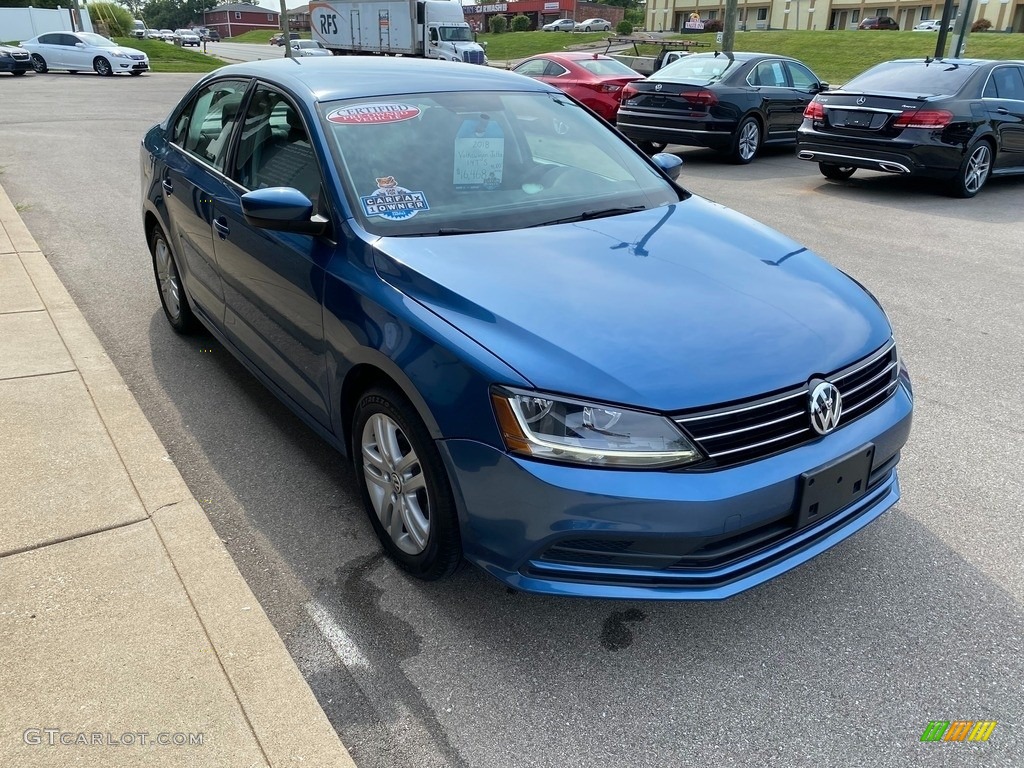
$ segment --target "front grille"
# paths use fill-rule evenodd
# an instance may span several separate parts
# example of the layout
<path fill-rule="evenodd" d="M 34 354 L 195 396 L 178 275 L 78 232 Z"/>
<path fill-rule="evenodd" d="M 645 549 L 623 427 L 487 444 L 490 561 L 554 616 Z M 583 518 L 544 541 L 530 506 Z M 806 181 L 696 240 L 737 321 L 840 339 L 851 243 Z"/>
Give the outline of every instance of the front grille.
<path fill-rule="evenodd" d="M 790 449 L 819 437 L 809 424 L 809 384 L 804 384 L 798 388 L 755 400 L 736 403 L 712 410 L 674 416 L 674 420 L 692 437 L 709 458 L 713 467 L 725 467 L 759 459 Z M 891 341 L 882 348 L 861 361 L 824 377 L 839 389 L 843 405 L 839 428 L 871 411 L 895 392 L 898 380 L 898 361 L 895 345 Z"/>
<path fill-rule="evenodd" d="M 481 51 L 464 51 L 462 54 L 463 61 L 467 63 L 476 64 L 484 64 L 484 53 Z"/>
<path fill-rule="evenodd" d="M 30 60 L 30 54 L 24 53 L 14 52 L 16 53 L 12 53 L 12 57 L 16 60 Z"/>
<path fill-rule="evenodd" d="M 145 59 L 145 55 L 141 54 L 130 54 L 130 58 L 134 60 L 138 60 L 140 61 Z"/>

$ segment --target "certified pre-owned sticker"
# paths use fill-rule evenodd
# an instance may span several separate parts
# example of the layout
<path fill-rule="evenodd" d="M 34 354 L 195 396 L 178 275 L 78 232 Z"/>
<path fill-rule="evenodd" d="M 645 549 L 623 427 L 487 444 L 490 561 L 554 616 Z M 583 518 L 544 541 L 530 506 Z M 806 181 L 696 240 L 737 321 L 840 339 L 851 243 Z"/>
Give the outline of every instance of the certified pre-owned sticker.
<path fill-rule="evenodd" d="M 415 118 L 420 114 L 419 108 L 414 105 L 399 103 L 373 103 L 335 109 L 327 115 L 327 121 L 338 124 L 382 124 L 399 122 Z"/>
<path fill-rule="evenodd" d="M 401 221 L 411 218 L 420 212 L 430 210 L 423 191 L 411 191 L 398 185 L 394 177 L 376 178 L 378 189 L 372 194 L 359 197 L 365 214 L 369 217 L 379 216 L 391 221 Z"/>

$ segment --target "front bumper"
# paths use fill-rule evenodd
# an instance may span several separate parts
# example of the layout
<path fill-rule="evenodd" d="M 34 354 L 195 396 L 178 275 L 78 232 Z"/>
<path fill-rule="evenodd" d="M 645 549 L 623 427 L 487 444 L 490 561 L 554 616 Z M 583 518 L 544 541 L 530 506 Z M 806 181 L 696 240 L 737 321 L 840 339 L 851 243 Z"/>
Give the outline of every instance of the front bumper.
<path fill-rule="evenodd" d="M 150 69 L 148 60 L 137 60 L 115 59 L 113 63 L 115 63 L 114 72 L 147 71 Z"/>
<path fill-rule="evenodd" d="M 2 57 L 0 60 L 0 72 L 25 72 L 32 71 L 33 67 L 31 57 L 24 59 L 16 59 L 9 57 Z"/>
<path fill-rule="evenodd" d="M 876 519 L 900 498 L 895 466 L 910 430 L 913 400 L 902 382 L 893 396 L 875 410 L 818 441 L 757 462 L 711 472 L 641 472 L 578 468 L 519 459 L 470 439 L 439 441 L 460 509 L 464 550 L 467 558 L 508 585 L 528 592 L 607 598 L 683 600 L 711 600 L 729 597 L 776 577 L 832 547 Z M 867 492 L 855 502 L 818 523 L 796 530 L 800 476 L 870 444 L 876 447 Z"/>

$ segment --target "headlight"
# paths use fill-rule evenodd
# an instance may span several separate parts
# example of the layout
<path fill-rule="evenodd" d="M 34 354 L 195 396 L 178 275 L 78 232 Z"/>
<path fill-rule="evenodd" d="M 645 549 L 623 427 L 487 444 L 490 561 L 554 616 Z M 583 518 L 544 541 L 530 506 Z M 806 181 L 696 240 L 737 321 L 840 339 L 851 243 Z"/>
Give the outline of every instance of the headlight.
<path fill-rule="evenodd" d="M 0 58 L 6 58 L 11 57 L 13 56 L 9 52 L 0 50 Z"/>
<path fill-rule="evenodd" d="M 540 393 L 501 388 L 492 392 L 492 402 L 507 449 L 519 455 L 561 462 L 597 466 L 648 468 L 677 466 L 701 460 L 702 455 L 673 422 L 659 415 Z"/>

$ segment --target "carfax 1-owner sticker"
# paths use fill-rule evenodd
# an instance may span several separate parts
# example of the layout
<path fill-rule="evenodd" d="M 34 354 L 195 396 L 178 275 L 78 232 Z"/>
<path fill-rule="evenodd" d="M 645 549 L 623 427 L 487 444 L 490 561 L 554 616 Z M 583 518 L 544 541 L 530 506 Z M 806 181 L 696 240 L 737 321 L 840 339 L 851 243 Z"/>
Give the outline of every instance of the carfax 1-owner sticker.
<path fill-rule="evenodd" d="M 420 212 L 430 210 L 423 191 L 412 191 L 398 185 L 396 179 L 391 176 L 376 179 L 378 189 L 369 195 L 359 197 L 366 217 L 381 217 L 391 221 L 401 221 L 411 218 Z"/>

